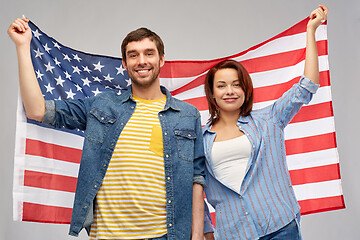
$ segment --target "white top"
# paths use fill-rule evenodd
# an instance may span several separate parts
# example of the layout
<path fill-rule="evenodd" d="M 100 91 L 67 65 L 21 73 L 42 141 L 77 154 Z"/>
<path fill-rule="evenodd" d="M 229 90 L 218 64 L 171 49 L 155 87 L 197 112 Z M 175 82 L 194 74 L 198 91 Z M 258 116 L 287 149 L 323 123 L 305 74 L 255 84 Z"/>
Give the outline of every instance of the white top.
<path fill-rule="evenodd" d="M 246 135 L 242 135 L 242 136 L 224 141 L 214 142 L 211 152 L 211 158 L 213 171 L 217 179 L 225 185 L 236 192 L 240 193 L 241 184 L 245 175 L 246 169 L 251 152 L 251 144 Z"/>

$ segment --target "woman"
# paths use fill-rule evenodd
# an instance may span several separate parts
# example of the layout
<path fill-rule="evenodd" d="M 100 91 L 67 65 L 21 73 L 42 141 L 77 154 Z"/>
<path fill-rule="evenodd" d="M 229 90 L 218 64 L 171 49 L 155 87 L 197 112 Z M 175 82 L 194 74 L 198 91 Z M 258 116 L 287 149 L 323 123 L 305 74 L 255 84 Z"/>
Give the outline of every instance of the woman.
<path fill-rule="evenodd" d="M 207 186 L 205 190 L 208 202 L 215 208 L 216 220 L 215 239 L 301 239 L 299 223 L 300 219 L 300 209 L 292 187 L 286 163 L 286 159 L 283 129 L 300 109 L 302 105 L 308 103 L 319 86 L 319 76 L 318 57 L 315 36 L 315 31 L 326 19 L 328 11 L 325 6 L 321 5 L 312 12 L 307 27 L 307 38 L 304 74 L 298 82 L 272 105 L 258 110 L 252 110 L 253 102 L 253 88 L 251 78 L 243 66 L 235 61 L 226 60 L 216 65 L 208 71 L 205 82 L 205 91 L 209 106 L 210 118 L 203 131 L 206 158 Z"/>

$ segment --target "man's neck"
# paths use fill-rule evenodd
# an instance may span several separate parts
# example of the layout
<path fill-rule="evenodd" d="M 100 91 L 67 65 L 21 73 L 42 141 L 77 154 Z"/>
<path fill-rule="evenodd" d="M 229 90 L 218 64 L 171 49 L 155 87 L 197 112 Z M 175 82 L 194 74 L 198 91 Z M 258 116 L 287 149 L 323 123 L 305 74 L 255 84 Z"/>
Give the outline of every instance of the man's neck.
<path fill-rule="evenodd" d="M 133 84 L 132 87 L 132 94 L 137 97 L 146 100 L 153 100 L 160 99 L 164 97 L 164 95 L 161 91 L 160 86 L 159 84 L 154 84 L 150 86 L 146 87 L 140 87 Z"/>

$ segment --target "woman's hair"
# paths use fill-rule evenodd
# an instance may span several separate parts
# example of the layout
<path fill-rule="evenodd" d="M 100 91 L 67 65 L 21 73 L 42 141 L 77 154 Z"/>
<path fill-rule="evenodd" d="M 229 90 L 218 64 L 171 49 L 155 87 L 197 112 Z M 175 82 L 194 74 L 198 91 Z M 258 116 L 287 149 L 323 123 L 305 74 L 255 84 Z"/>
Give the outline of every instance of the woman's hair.
<path fill-rule="evenodd" d="M 245 116 L 249 115 L 252 110 L 253 102 L 253 87 L 251 78 L 249 74 L 245 68 L 238 62 L 233 60 L 224 60 L 211 68 L 208 72 L 205 79 L 205 92 L 208 104 L 210 115 L 208 122 L 212 125 L 220 119 L 220 113 L 217 108 L 217 105 L 215 101 L 213 93 L 214 83 L 214 78 L 215 74 L 218 70 L 225 69 L 233 69 L 237 71 L 239 82 L 240 80 L 240 86 L 245 94 L 245 99 L 243 104 L 240 109 L 240 116 Z"/>

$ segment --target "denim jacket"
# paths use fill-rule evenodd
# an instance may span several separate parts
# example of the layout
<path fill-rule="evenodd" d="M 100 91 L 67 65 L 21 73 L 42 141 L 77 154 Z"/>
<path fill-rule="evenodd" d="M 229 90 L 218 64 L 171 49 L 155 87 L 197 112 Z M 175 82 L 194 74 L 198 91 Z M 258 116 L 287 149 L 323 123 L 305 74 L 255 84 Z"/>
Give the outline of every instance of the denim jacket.
<path fill-rule="evenodd" d="M 303 76 L 299 81 L 270 106 L 252 111 L 249 116 L 241 116 L 236 123 L 238 127 L 248 138 L 252 146 L 252 150 L 241 186 L 239 194 L 216 178 L 212 170 L 211 151 L 216 134 L 211 131 L 209 123 L 204 127 L 203 131 L 206 161 L 206 186 L 205 191 L 208 202 L 215 208 L 216 216 L 216 227 L 215 232 L 216 238 L 227 239 L 257 239 L 280 229 L 295 219 L 299 225 L 300 207 L 296 199 L 292 186 L 287 166 L 286 159 L 284 136 L 284 128 L 291 120 L 304 104 L 309 103 L 319 86 Z M 205 225 L 209 224 L 205 220 Z"/>
<path fill-rule="evenodd" d="M 75 236 L 85 227 L 88 232 L 93 221 L 93 202 L 101 185 L 118 138 L 124 127 L 132 115 L 137 103 L 133 100 L 131 89 L 119 95 L 113 92 L 108 92 L 100 94 L 95 97 L 78 100 L 52 101 L 46 101 L 46 113 L 42 122 L 56 127 L 77 128 L 85 131 L 85 137 L 74 202 L 69 234 Z M 164 109 L 158 115 L 162 130 L 163 140 L 164 160 L 166 191 L 167 231 L 168 239 L 190 239 L 192 218 L 192 205 L 193 183 L 204 185 L 205 181 L 204 165 L 205 163 L 200 115 L 197 109 L 189 104 L 172 97 L 168 90 L 161 86 L 161 91 L 166 95 L 167 99 Z"/>

